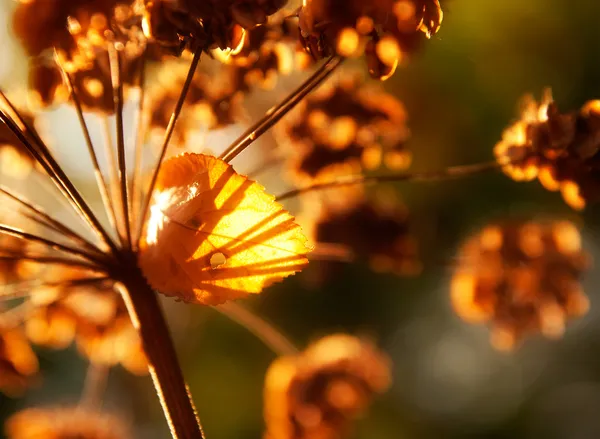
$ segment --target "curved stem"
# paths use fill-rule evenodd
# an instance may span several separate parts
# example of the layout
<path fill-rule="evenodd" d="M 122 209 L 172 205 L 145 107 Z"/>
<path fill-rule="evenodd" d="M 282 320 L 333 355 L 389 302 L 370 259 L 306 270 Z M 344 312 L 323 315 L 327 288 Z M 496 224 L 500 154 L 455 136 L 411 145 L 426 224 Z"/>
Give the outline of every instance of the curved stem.
<path fill-rule="evenodd" d="M 220 158 L 226 162 L 230 162 L 276 123 L 292 109 L 307 95 L 325 80 L 342 63 L 343 59 L 335 56 L 328 59 L 318 70 L 277 106 L 272 108 L 266 113 L 264 117 L 257 122 L 244 133 L 231 145 L 221 154 Z"/>
<path fill-rule="evenodd" d="M 122 279 L 122 284 L 115 284 L 125 302 L 134 327 L 138 330 L 148 360 L 150 373 L 172 435 L 173 439 L 205 439 L 186 383 L 182 374 L 175 349 L 157 295 L 148 284 L 136 265 L 132 263 L 131 267 L 121 266 L 118 270 L 117 276 Z"/>
<path fill-rule="evenodd" d="M 97 186 L 107 215 L 111 226 L 117 232 L 116 226 L 117 222 L 114 207 L 111 202 L 106 181 L 100 169 L 99 163 L 85 118 L 83 114 L 83 109 L 71 76 L 63 67 L 59 59 L 58 55 L 56 55 L 57 63 L 67 84 L 70 93 L 71 99 L 75 107 L 78 120 L 82 130 L 84 138 L 93 167 Z"/>
<path fill-rule="evenodd" d="M 378 175 L 352 175 L 339 177 L 332 181 L 317 183 L 313 185 L 302 188 L 291 190 L 276 197 L 276 201 L 281 201 L 307 193 L 335 187 L 351 185 L 390 182 L 410 181 L 421 182 L 427 182 L 439 180 L 473 175 L 486 172 L 492 170 L 499 169 L 507 164 L 495 162 L 487 162 L 478 164 L 454 166 L 439 171 Z"/>
<path fill-rule="evenodd" d="M 40 243 L 50 248 L 75 256 L 82 257 L 101 266 L 105 263 L 100 259 L 95 255 L 80 249 L 62 244 L 52 240 L 38 236 L 4 224 L 0 224 L 0 233 L 30 242 Z"/>
<path fill-rule="evenodd" d="M 144 203 L 142 204 L 141 217 L 141 222 L 139 228 L 139 234 L 136 241 L 136 245 L 139 242 L 144 223 L 147 217 L 153 191 L 163 162 L 177 121 L 181 112 L 200 59 L 202 51 L 199 48 L 195 53 L 190 65 L 187 76 L 172 114 L 166 129 L 159 158 L 154 170 L 148 190 L 146 194 Z"/>
<path fill-rule="evenodd" d="M 118 254 L 118 250 L 114 242 L 98 220 L 90 207 L 56 161 L 48 148 L 34 130 L 27 126 L 23 119 L 2 91 L 0 91 L 0 98 L 2 105 L 0 105 L 0 122 L 4 123 L 34 158 L 43 168 L 53 182 L 69 202 L 73 208 L 95 233 L 99 238 L 110 250 L 114 254 Z M 32 144 L 27 136 L 34 140 Z"/>
<path fill-rule="evenodd" d="M 291 355 L 296 355 L 299 351 L 293 343 L 275 327 L 265 320 L 237 303 L 229 302 L 228 303 L 214 307 L 218 311 L 244 327 L 258 338 L 275 353 L 280 356 Z"/>
<path fill-rule="evenodd" d="M 24 207 L 34 214 L 27 217 L 54 230 L 75 241 L 89 249 L 99 254 L 103 254 L 100 249 L 64 224 L 47 214 L 39 207 L 31 203 L 22 196 L 15 193 L 11 190 L 1 185 L 0 186 L 0 193 L 6 196 Z"/>

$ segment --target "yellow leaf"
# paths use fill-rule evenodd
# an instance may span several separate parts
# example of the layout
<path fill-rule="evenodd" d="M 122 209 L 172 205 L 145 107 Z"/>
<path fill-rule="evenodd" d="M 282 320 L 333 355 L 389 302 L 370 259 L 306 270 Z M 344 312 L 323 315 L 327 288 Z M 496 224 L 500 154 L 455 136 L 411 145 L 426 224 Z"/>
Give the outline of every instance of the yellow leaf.
<path fill-rule="evenodd" d="M 166 295 L 174 296 L 185 301 L 213 305 L 262 291 L 265 287 L 304 268 L 308 262 L 306 255 L 310 249 L 304 235 L 292 216 L 264 190 L 262 186 L 236 173 L 231 166 L 217 158 L 200 154 L 185 154 L 168 160 L 162 167 L 153 196 L 150 217 L 145 227 L 139 254 L 139 264 L 151 286 Z"/>

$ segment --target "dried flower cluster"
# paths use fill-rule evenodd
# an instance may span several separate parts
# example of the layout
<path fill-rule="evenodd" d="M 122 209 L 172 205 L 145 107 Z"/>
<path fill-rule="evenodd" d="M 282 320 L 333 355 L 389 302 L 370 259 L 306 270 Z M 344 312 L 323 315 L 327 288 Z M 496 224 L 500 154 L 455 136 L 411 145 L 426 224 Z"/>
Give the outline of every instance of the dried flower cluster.
<path fill-rule="evenodd" d="M 543 222 L 521 222 L 488 226 L 464 244 L 459 254 L 459 264 L 452 280 L 451 292 L 452 302 L 457 313 L 465 320 L 471 322 L 490 322 L 493 327 L 492 344 L 500 350 L 511 350 L 528 333 L 539 332 L 548 337 L 555 338 L 563 335 L 567 319 L 580 316 L 588 312 L 589 300 L 583 293 L 580 281 L 582 275 L 589 265 L 589 256 L 581 250 L 581 237 L 577 228 L 568 221 Z"/>
<path fill-rule="evenodd" d="M 390 385 L 389 359 L 370 343 L 344 334 L 337 334 L 320 339 L 296 356 L 284 356 L 275 361 L 268 370 L 265 385 L 265 416 L 267 429 L 265 439 L 306 439 L 310 438 L 333 439 L 343 437 L 349 432 L 351 421 L 363 413 L 375 394 L 385 391 Z"/>
<path fill-rule="evenodd" d="M 131 435 L 126 426 L 117 418 L 113 416 L 80 408 L 68 408 L 29 409 L 18 413 L 8 420 L 5 427 L 8 439 L 104 439 L 129 439 Z"/>
<path fill-rule="evenodd" d="M 393 96 L 376 87 L 366 84 L 360 75 L 347 75 L 320 88 L 301 103 L 295 112 L 283 121 L 279 133 L 283 145 L 287 147 L 286 155 L 294 182 L 301 184 L 331 178 L 332 175 L 360 173 L 363 169 L 368 170 L 377 169 L 383 161 L 389 168 L 398 170 L 405 169 L 410 164 L 411 155 L 404 145 L 409 133 L 406 123 L 407 116 L 402 103 Z"/>
<path fill-rule="evenodd" d="M 547 89 L 541 102 L 537 102 L 528 96 L 525 101 L 521 119 L 508 128 L 504 133 L 502 141 L 497 144 L 494 150 L 496 156 L 500 163 L 511 162 L 502 169 L 515 181 L 528 181 L 538 178 L 541 184 L 550 191 L 560 191 L 565 201 L 573 208 L 579 210 L 584 208 L 586 204 L 600 201 L 600 101 L 596 100 L 586 102 L 579 111 L 562 114 L 552 99 L 551 93 Z"/>
<path fill-rule="evenodd" d="M 376 0 L 372 1 L 350 0 L 306 0 L 299 14 L 301 37 L 307 49 L 314 57 L 319 58 L 336 54 L 347 57 L 355 57 L 365 54 L 371 76 L 380 79 L 387 79 L 392 75 L 406 54 L 412 52 L 422 37 L 429 37 L 438 31 L 443 15 L 439 0 Z"/>

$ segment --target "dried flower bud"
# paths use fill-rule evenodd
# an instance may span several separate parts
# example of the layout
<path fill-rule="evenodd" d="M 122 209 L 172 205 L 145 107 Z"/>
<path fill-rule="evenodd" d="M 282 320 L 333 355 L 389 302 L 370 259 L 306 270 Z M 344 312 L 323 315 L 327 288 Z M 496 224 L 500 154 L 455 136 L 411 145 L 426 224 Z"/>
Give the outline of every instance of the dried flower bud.
<path fill-rule="evenodd" d="M 464 244 L 459 255 L 459 264 L 452 279 L 451 290 L 452 303 L 459 316 L 469 322 L 490 322 L 493 327 L 491 339 L 494 346 L 501 350 L 510 350 L 528 333 L 540 332 L 550 338 L 560 337 L 564 332 L 567 319 L 585 314 L 589 306 L 588 298 L 583 294 L 580 278 L 589 265 L 589 256 L 582 251 L 580 234 L 576 227 L 568 221 L 545 222 L 523 222 L 488 226 Z"/>
<path fill-rule="evenodd" d="M 133 436 L 119 418 L 105 413 L 91 411 L 78 407 L 73 408 L 34 408 L 21 411 L 9 418 L 5 425 L 5 429 L 8 439 L 70 439 L 74 438 L 81 439 L 127 439 Z"/>
<path fill-rule="evenodd" d="M 176 54 L 180 54 L 186 48 L 194 51 L 198 49 L 207 50 L 216 48 L 227 49 L 234 49 L 243 44 L 245 31 L 265 23 L 268 16 L 274 14 L 285 4 L 287 0 L 207 0 L 200 2 L 192 0 L 143 0 L 143 26 L 144 32 L 149 39 L 156 42 Z"/>
<path fill-rule="evenodd" d="M 302 439 L 307 438 L 338 439 L 350 430 L 351 422 L 365 411 L 375 394 L 384 392 L 390 385 L 390 363 L 388 358 L 370 343 L 348 335 L 338 334 L 325 337 L 310 346 L 302 353 L 296 356 L 281 357 L 271 365 L 266 376 L 264 395 L 265 404 L 264 413 L 267 426 L 266 439 Z"/>
<path fill-rule="evenodd" d="M 19 396 L 29 385 L 33 377 L 37 374 L 39 365 L 37 358 L 32 349 L 28 341 L 19 329 L 11 329 L 7 330 L 0 328 L 0 391 L 10 396 Z"/>
<path fill-rule="evenodd" d="M 261 292 L 263 288 L 301 270 L 308 262 L 305 255 L 309 250 L 304 236 L 292 217 L 258 184 L 236 173 L 231 166 L 214 157 L 198 154 L 184 154 L 166 161 L 162 167 L 152 198 L 151 214 L 145 228 L 139 254 L 139 264 L 151 286 L 164 294 L 188 301 L 211 305 Z"/>
<path fill-rule="evenodd" d="M 384 80 L 393 74 L 406 53 L 412 52 L 423 36 L 428 38 L 439 30 L 443 15 L 439 0 L 375 0 L 371 1 L 353 0 L 305 0 L 299 16 L 300 20 L 301 38 L 307 51 L 317 59 L 335 54 L 346 57 L 355 57 L 365 53 L 371 76 Z"/>
<path fill-rule="evenodd" d="M 540 104 L 528 96 L 525 101 L 522 117 L 503 133 L 503 139 L 495 147 L 494 152 L 499 163 L 510 163 L 503 167 L 504 172 L 516 181 L 529 181 L 537 178 L 546 189 L 553 191 L 560 190 L 565 202 L 575 209 L 583 209 L 587 204 L 600 201 L 600 101 L 589 101 L 577 112 L 561 114 L 552 99 L 551 92 L 547 89 Z"/>
<path fill-rule="evenodd" d="M 323 174 L 339 173 L 352 174 L 358 173 L 363 169 L 377 169 L 383 161 L 397 169 L 405 169 L 410 163 L 411 153 L 404 148 L 404 143 L 409 133 L 406 123 L 407 116 L 402 103 L 391 95 L 378 88 L 365 85 L 360 76 L 348 75 L 333 83 L 327 83 L 304 100 L 293 113 L 282 122 L 279 128 L 280 137 L 289 144 L 290 159 L 293 176 L 298 184 L 306 184 L 323 178 Z"/>

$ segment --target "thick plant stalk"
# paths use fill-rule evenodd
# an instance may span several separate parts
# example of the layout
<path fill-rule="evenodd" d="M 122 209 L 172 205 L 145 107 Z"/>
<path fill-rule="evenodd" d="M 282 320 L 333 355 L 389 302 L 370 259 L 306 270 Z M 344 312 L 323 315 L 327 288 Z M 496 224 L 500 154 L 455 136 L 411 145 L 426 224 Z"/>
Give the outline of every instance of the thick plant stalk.
<path fill-rule="evenodd" d="M 126 264 L 119 267 L 119 276 L 122 280 L 122 284 L 117 284 L 127 306 L 133 325 L 139 332 L 149 364 L 150 373 L 172 435 L 173 439 L 205 439 L 186 383 L 184 379 L 174 347 L 157 295 L 148 284 L 135 264 Z"/>

